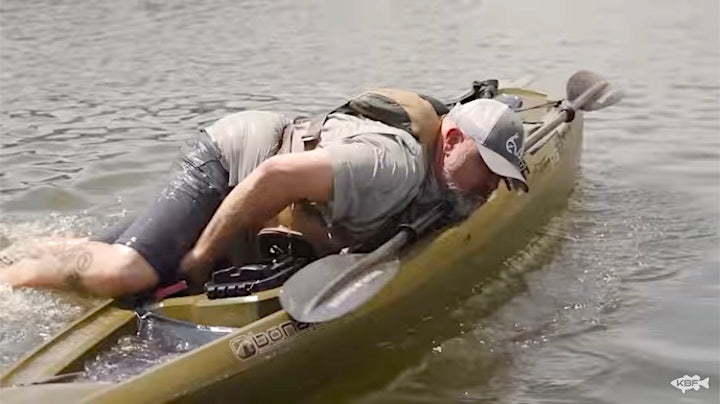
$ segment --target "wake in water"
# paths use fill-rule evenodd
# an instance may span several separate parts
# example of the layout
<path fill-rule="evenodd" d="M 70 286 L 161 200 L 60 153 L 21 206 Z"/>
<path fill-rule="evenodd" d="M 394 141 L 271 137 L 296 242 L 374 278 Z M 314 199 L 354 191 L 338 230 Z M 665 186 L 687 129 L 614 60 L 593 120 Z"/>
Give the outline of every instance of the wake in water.
<path fill-rule="evenodd" d="M 0 368 L 5 369 L 22 356 L 46 340 L 61 328 L 80 316 L 95 303 L 96 299 L 89 298 L 63 292 L 21 288 L 14 290 L 6 285 L 0 285 Z M 48 240 L 60 237 L 82 237 L 91 235 L 94 229 L 100 229 L 107 225 L 101 225 L 98 219 L 90 216 L 62 216 L 54 214 L 41 221 L 18 223 L 6 222 L 0 223 L 0 272 L 9 265 L 22 259 L 36 256 L 43 251 L 39 247 Z"/>

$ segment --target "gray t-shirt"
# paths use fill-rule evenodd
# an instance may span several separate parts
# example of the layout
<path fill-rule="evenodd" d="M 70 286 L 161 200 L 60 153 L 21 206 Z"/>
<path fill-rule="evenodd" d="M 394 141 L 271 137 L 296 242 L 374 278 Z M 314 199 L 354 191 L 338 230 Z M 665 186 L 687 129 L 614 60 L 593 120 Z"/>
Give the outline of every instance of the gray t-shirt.
<path fill-rule="evenodd" d="M 326 207 L 320 209 L 331 228 L 336 228 L 355 241 L 372 235 L 400 213 L 412 202 L 423 188 L 426 172 L 421 144 L 406 131 L 369 119 L 336 113 L 330 115 L 323 126 L 319 146 L 329 151 L 333 165 L 333 197 Z"/>
<path fill-rule="evenodd" d="M 345 114 L 335 113 L 329 115 L 323 127 L 317 147 L 328 150 L 332 160 L 333 172 L 333 195 L 330 203 L 316 205 L 335 236 L 341 237 L 343 241 L 356 242 L 376 234 L 381 227 L 389 225 L 394 221 L 412 219 L 412 209 L 405 211 L 413 201 L 429 203 L 442 197 L 434 175 L 427 175 L 421 144 L 409 132 L 375 121 Z M 221 150 L 223 166 L 229 171 L 230 185 L 234 186 L 243 179 L 263 161 L 276 153 L 285 127 L 292 123 L 288 117 L 273 112 L 255 111 L 244 111 L 227 116 L 206 129 Z M 295 130 L 302 131 L 307 126 L 297 125 Z"/>

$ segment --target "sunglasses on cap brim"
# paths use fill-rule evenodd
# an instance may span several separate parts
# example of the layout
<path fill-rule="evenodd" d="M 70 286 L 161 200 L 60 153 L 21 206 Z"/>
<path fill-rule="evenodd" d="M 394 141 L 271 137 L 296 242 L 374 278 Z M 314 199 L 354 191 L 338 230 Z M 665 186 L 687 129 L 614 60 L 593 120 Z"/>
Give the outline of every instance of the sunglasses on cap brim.
<path fill-rule="evenodd" d="M 516 191 L 525 192 L 525 185 L 520 181 L 514 178 L 508 177 L 503 177 L 503 180 L 509 192 L 510 191 Z"/>

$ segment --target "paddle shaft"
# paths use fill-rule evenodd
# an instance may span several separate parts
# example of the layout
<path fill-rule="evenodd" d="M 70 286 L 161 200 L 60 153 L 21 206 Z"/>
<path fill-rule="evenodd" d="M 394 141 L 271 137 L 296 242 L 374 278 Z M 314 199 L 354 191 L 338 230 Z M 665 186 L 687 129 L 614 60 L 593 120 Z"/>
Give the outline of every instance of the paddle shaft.
<path fill-rule="evenodd" d="M 526 145 L 527 149 L 526 154 L 534 154 L 550 140 L 555 136 L 556 131 L 548 136 L 545 136 L 563 122 L 568 122 L 568 118 L 569 114 L 567 110 L 562 110 L 553 120 L 547 123 L 534 132 L 528 140 Z M 599 81 L 589 88 L 575 99 L 570 102 L 570 109 L 577 110 L 581 109 L 589 102 L 593 101 L 596 96 L 606 89 L 608 82 L 604 81 Z"/>
<path fill-rule="evenodd" d="M 344 271 L 322 289 L 315 299 L 311 302 L 311 307 L 316 307 L 332 298 L 335 295 L 354 278 L 361 273 L 394 255 L 401 249 L 444 216 L 445 204 L 440 204 L 424 214 L 411 224 L 401 226 L 401 230 L 389 240 L 372 252 L 366 255 L 352 266 L 349 270 Z"/>

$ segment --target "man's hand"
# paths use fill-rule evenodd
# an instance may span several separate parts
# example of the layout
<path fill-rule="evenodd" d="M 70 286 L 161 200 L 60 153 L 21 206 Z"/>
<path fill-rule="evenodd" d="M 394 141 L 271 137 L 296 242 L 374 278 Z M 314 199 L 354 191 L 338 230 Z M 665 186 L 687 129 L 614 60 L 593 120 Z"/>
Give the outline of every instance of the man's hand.
<path fill-rule="evenodd" d="M 208 280 L 214 265 L 214 259 L 206 255 L 201 254 L 195 249 L 191 249 L 183 258 L 180 265 L 180 272 L 183 278 L 188 281 L 191 287 L 200 287 Z"/>

